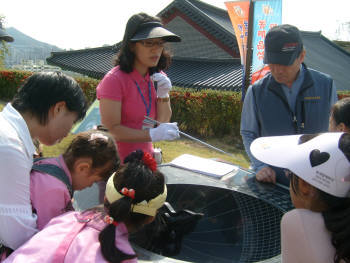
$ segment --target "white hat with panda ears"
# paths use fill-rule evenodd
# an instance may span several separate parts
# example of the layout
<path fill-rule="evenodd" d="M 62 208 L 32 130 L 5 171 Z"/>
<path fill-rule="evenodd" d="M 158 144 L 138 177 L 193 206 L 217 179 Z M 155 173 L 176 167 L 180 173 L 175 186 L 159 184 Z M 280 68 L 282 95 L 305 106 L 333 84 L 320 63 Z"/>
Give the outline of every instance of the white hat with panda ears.
<path fill-rule="evenodd" d="M 271 137 L 261 137 L 253 141 L 250 147 L 251 153 L 259 160 L 267 164 L 288 169 L 307 182 L 317 188 L 331 195 L 339 197 L 350 197 L 350 162 L 339 148 L 339 140 L 344 133 L 324 133 L 315 137 L 308 141 L 301 143 L 301 137 L 306 135 L 275 136 Z"/>

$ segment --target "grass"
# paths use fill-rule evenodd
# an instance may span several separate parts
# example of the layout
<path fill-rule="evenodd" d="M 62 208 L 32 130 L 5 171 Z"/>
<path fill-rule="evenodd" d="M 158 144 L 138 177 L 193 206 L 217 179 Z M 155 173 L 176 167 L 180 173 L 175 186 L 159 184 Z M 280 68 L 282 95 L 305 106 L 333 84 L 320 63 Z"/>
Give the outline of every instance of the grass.
<path fill-rule="evenodd" d="M 172 141 L 166 141 L 158 142 L 154 143 L 154 148 L 162 148 L 163 158 L 163 162 L 169 162 L 175 158 L 185 153 L 194 155 L 199 156 L 205 158 L 216 158 L 230 162 L 245 168 L 248 168 L 249 164 L 249 160 L 240 142 L 235 142 L 229 137 L 219 138 L 198 138 L 201 140 L 215 147 L 223 150 L 226 152 L 231 154 L 230 156 L 211 149 L 197 142 L 187 139 L 182 138 L 178 140 Z M 71 134 L 63 139 L 60 143 L 53 146 L 43 146 L 43 154 L 48 157 L 60 155 L 67 148 L 71 141 L 75 136 Z M 0 101 L 0 111 L 3 107 L 7 103 Z"/>
<path fill-rule="evenodd" d="M 175 158 L 185 153 L 194 155 L 206 158 L 216 158 L 230 162 L 243 167 L 248 168 L 249 162 L 244 150 L 235 148 L 233 145 L 227 144 L 222 139 L 212 138 L 206 142 L 233 155 L 231 156 L 226 155 L 211 149 L 203 145 L 188 139 L 181 139 L 173 141 L 166 141 L 158 142 L 154 143 L 154 147 L 162 149 L 164 163 L 169 162 Z M 43 152 L 44 156 L 56 156 L 64 152 L 65 149 L 67 148 L 74 136 L 71 134 L 63 139 L 60 143 L 53 146 L 43 146 Z"/>
<path fill-rule="evenodd" d="M 169 162 L 173 159 L 185 153 L 194 155 L 206 158 L 216 158 L 230 162 L 246 168 L 248 168 L 249 164 L 248 158 L 244 150 L 237 148 L 233 146 L 235 144 L 227 144 L 223 138 L 200 139 L 203 141 L 210 144 L 215 147 L 223 150 L 226 152 L 231 154 L 232 156 L 227 155 L 211 149 L 206 146 L 194 141 L 188 139 L 184 139 L 180 139 L 175 141 L 166 141 L 154 143 L 154 147 L 161 148 L 163 153 L 163 162 Z"/>

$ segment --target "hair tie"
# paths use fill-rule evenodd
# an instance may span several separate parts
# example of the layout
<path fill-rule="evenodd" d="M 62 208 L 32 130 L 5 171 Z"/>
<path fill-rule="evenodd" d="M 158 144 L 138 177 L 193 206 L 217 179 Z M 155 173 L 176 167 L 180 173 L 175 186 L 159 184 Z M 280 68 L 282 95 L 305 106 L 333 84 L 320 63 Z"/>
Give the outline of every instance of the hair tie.
<path fill-rule="evenodd" d="M 143 155 L 142 159 L 143 163 L 153 172 L 156 171 L 157 167 L 157 164 L 155 160 L 152 155 L 147 152 L 144 152 Z"/>
<path fill-rule="evenodd" d="M 109 224 L 113 224 L 114 226 L 118 226 L 118 222 L 114 221 L 113 217 L 112 217 L 108 215 L 106 215 L 103 220 L 105 223 Z"/>
<path fill-rule="evenodd" d="M 121 189 L 121 194 L 124 194 L 122 195 L 127 196 L 131 198 L 132 199 L 136 198 L 135 197 L 135 190 L 133 189 L 129 189 L 125 187 Z"/>
<path fill-rule="evenodd" d="M 167 195 L 167 188 L 165 184 L 164 185 L 164 191 L 152 199 L 148 201 L 144 200 L 140 202 L 131 204 L 131 211 L 137 213 L 143 214 L 151 216 L 155 216 L 157 212 L 157 211 L 164 203 L 166 199 Z M 106 190 L 105 194 L 107 201 L 111 204 L 115 202 L 124 197 L 124 196 L 121 192 L 123 191 L 117 191 L 114 184 L 114 179 L 116 175 L 116 173 L 114 173 L 108 180 L 106 186 Z M 132 189 L 127 189 L 127 187 L 125 191 L 124 192 L 128 191 L 128 193 L 131 192 L 136 192 Z"/>
<path fill-rule="evenodd" d="M 100 133 L 92 133 L 90 136 L 89 140 L 87 141 L 91 141 L 97 139 L 101 139 L 105 141 L 108 141 L 108 137 Z"/>

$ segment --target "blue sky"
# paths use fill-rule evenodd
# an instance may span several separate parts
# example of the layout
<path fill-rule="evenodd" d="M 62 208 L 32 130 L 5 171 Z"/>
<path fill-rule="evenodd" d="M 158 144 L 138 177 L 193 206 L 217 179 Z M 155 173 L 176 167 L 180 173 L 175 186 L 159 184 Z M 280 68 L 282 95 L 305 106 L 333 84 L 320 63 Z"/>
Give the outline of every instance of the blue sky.
<path fill-rule="evenodd" d="M 113 44 L 121 40 L 124 32 L 125 25 L 129 17 L 135 13 L 143 11 L 151 15 L 155 15 L 168 5 L 173 0 L 130 0 L 126 1 L 118 0 L 62 0 L 58 1 L 42 0 L 9 0 L 1 6 L 0 14 L 5 16 L 5 27 L 13 27 L 38 40 L 52 44 L 64 49 L 79 49 L 89 47 L 98 47 L 104 44 Z M 350 41 L 350 33 L 344 34 L 339 36 L 335 34 L 338 27 L 341 22 L 350 21 L 350 0 L 283 0 L 283 23 L 288 23 L 296 25 L 300 30 L 314 31 L 318 31 L 322 30 L 322 34 L 331 39 L 340 38 Z M 203 1 L 220 8 L 225 9 L 224 1 L 216 0 L 203 0 Z"/>

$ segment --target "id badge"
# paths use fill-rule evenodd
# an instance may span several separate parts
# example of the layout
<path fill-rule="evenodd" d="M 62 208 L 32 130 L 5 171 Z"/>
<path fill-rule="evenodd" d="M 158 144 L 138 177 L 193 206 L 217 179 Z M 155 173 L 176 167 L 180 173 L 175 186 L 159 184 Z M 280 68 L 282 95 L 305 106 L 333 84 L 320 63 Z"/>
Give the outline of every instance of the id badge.
<path fill-rule="evenodd" d="M 143 123 L 142 128 L 142 130 L 147 130 L 153 128 L 154 128 L 154 123 L 148 120 L 149 119 L 144 119 L 142 125 Z"/>
<path fill-rule="evenodd" d="M 142 125 L 142 130 L 148 130 L 154 127 L 147 125 L 146 125 Z"/>

